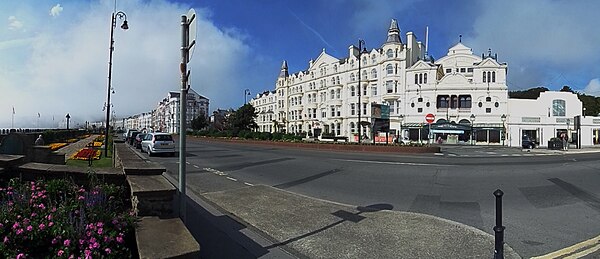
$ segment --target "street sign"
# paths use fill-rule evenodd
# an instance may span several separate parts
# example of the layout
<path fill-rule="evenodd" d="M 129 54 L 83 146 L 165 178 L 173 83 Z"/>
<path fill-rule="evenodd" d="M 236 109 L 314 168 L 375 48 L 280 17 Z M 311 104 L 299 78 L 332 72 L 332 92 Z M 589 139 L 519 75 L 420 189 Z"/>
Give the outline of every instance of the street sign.
<path fill-rule="evenodd" d="M 187 15 L 189 26 L 189 31 L 188 42 L 189 46 L 188 53 L 188 62 L 191 60 L 194 52 L 195 48 L 197 29 L 196 15 L 195 11 L 192 7 L 188 12 Z"/>
<path fill-rule="evenodd" d="M 432 114 L 430 113 L 426 115 L 425 118 L 426 122 L 429 123 L 433 123 L 435 119 L 435 116 Z"/>
<path fill-rule="evenodd" d="M 390 109 L 389 105 L 381 104 L 377 104 L 373 103 L 372 105 L 371 103 L 371 118 L 376 119 L 389 119 L 390 115 Z"/>

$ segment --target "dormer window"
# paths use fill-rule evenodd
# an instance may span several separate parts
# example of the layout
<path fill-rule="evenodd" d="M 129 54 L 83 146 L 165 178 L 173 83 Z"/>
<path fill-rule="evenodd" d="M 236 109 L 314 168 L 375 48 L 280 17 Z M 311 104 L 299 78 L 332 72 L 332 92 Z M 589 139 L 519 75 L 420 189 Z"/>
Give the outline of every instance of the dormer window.
<path fill-rule="evenodd" d="M 387 59 L 388 58 L 392 58 L 394 57 L 394 53 L 392 49 L 388 49 L 386 52 Z"/>

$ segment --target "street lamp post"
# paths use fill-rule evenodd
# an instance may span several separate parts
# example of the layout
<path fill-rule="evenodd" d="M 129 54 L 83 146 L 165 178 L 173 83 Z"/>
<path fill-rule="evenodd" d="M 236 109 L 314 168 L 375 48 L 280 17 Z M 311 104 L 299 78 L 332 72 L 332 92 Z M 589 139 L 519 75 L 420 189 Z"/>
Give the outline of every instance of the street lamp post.
<path fill-rule="evenodd" d="M 251 96 L 249 95 L 251 94 L 249 89 L 245 89 L 244 92 L 244 104 L 248 103 L 247 102 L 247 96 Z"/>
<path fill-rule="evenodd" d="M 361 94 L 362 90 L 361 83 L 361 60 L 362 52 L 363 47 L 365 44 L 364 40 L 360 39 L 359 38 L 358 45 L 359 50 L 358 57 L 358 107 L 358 142 L 360 145 L 362 136 L 361 133 L 362 126 L 361 123 L 361 109 L 362 111 Z M 365 51 L 366 53 L 366 48 Z"/>
<path fill-rule="evenodd" d="M 69 130 L 69 126 L 70 118 L 71 118 L 69 114 L 67 113 L 65 117 L 66 119 L 66 129 Z"/>
<path fill-rule="evenodd" d="M 505 124 L 506 120 L 506 115 L 504 114 L 502 114 L 501 118 L 503 129 L 501 137 L 502 139 L 502 144 L 504 147 L 505 142 L 506 130 Z"/>
<path fill-rule="evenodd" d="M 127 30 L 128 28 L 127 18 L 125 13 L 121 11 L 112 13 L 111 22 L 110 38 L 109 57 L 108 80 L 107 92 L 106 113 L 106 123 L 104 145 L 104 151 L 105 157 L 108 157 L 108 137 L 110 125 L 110 109 L 111 105 L 110 101 L 111 91 L 112 63 L 112 60 L 114 48 L 114 30 L 116 26 L 116 22 L 117 18 L 124 20 L 123 24 L 121 26 L 122 30 Z"/>
<path fill-rule="evenodd" d="M 399 117 L 399 123 L 400 121 L 398 136 L 397 136 L 399 143 L 403 143 L 404 136 L 402 130 L 402 128 L 404 117 L 405 116 L 401 115 Z"/>
<path fill-rule="evenodd" d="M 474 145 L 473 140 L 474 130 L 473 126 L 475 119 L 476 118 L 474 114 L 471 114 L 470 118 L 471 124 L 471 145 Z"/>

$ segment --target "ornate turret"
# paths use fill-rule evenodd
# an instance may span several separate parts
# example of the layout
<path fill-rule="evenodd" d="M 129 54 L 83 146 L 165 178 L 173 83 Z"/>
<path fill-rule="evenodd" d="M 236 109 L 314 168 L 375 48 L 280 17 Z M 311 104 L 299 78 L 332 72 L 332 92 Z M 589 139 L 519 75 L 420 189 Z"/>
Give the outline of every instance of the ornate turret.
<path fill-rule="evenodd" d="M 388 30 L 388 34 L 387 38 L 386 43 L 402 43 L 399 34 L 400 36 L 400 30 L 398 26 L 397 21 L 394 19 L 392 19 L 391 22 L 390 27 Z"/>
<path fill-rule="evenodd" d="M 282 65 L 281 68 L 280 73 L 278 77 L 280 78 L 284 78 L 288 77 L 289 73 L 288 75 L 288 70 L 287 61 L 284 60 Z"/>

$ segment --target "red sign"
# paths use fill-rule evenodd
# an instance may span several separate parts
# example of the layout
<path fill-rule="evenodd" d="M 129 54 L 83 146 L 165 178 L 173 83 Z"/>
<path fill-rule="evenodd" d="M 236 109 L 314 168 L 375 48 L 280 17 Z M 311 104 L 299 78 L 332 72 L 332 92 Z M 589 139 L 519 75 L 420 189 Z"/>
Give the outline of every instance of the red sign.
<path fill-rule="evenodd" d="M 432 114 L 430 113 L 426 115 L 425 118 L 426 122 L 429 123 L 433 123 L 435 119 L 435 116 Z"/>

